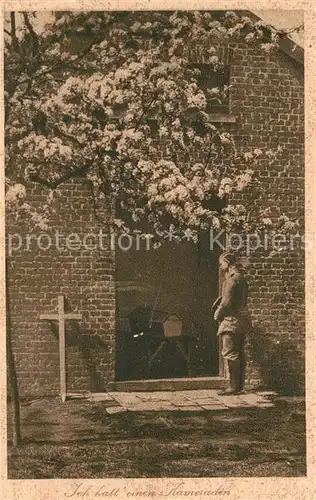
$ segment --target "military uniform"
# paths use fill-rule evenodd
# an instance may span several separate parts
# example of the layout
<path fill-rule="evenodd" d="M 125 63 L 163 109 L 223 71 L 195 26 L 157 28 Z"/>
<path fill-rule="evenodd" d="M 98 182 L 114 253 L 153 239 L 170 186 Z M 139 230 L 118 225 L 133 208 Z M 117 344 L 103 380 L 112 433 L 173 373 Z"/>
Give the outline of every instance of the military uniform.
<path fill-rule="evenodd" d="M 214 309 L 216 308 L 214 319 L 219 322 L 218 335 L 222 335 L 222 356 L 227 359 L 230 374 L 231 390 L 240 391 L 243 385 L 242 372 L 244 337 L 247 321 L 246 302 L 247 304 L 248 287 L 247 283 L 242 274 L 235 266 L 229 269 L 222 287 L 222 295 L 214 304 Z"/>

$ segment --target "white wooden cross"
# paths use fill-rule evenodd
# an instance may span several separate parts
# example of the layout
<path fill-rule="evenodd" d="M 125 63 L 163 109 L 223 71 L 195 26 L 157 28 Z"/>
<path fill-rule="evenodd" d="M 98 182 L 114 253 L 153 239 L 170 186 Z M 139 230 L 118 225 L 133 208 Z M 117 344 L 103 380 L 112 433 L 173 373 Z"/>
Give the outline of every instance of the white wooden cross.
<path fill-rule="evenodd" d="M 60 389 L 62 402 L 65 402 L 67 393 L 66 386 L 66 360 L 65 337 L 65 321 L 69 319 L 82 319 L 82 314 L 65 313 L 64 304 L 64 296 L 60 295 L 58 298 L 58 314 L 44 314 L 40 315 L 40 320 L 58 320 L 59 328 L 59 346 L 60 368 Z"/>

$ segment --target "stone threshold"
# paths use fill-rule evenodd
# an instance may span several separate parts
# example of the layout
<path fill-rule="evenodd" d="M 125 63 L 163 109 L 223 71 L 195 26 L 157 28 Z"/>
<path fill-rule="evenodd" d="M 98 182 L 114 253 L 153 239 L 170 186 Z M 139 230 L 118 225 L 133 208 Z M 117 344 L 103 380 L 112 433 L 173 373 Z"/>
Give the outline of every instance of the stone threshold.
<path fill-rule="evenodd" d="M 218 376 L 216 377 L 201 377 L 183 378 L 161 379 L 136 380 L 128 381 L 122 381 L 110 382 L 108 385 L 108 390 L 112 392 L 135 392 L 150 391 L 148 392 L 157 391 L 178 391 L 187 390 L 210 389 L 222 389 L 228 387 L 228 379 Z"/>

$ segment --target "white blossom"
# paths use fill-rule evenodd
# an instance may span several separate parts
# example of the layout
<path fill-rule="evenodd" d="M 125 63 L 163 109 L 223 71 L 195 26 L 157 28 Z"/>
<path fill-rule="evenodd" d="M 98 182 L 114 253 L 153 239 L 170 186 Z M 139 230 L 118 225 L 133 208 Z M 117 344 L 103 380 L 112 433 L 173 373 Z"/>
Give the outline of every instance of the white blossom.
<path fill-rule="evenodd" d="M 263 217 L 262 222 L 265 226 L 270 227 L 273 225 L 272 220 L 269 218 L 264 218 Z"/>
<path fill-rule="evenodd" d="M 26 197 L 26 189 L 24 185 L 18 183 L 11 186 L 10 186 L 6 194 L 6 202 L 10 203 L 14 203 Z"/>
<path fill-rule="evenodd" d="M 250 32 L 252 33 L 247 34 L 245 38 L 246 43 L 247 42 L 251 42 L 250 41 L 254 40 L 255 36 L 254 33 Z"/>

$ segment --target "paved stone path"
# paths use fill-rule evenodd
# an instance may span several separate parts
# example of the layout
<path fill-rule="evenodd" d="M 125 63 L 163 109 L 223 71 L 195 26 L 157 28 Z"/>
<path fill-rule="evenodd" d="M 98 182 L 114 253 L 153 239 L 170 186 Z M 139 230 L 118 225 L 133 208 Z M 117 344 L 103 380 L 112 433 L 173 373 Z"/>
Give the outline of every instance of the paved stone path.
<path fill-rule="evenodd" d="M 107 413 L 112 414 L 120 413 L 128 411 L 138 412 L 149 411 L 193 411 L 226 410 L 230 408 L 249 408 L 253 407 L 264 408 L 274 407 L 274 404 L 270 397 L 276 394 L 272 392 L 258 392 L 232 396 L 218 396 L 217 390 L 189 390 L 185 391 L 133 392 L 114 392 L 91 394 L 90 401 L 100 401 L 104 402 Z"/>

